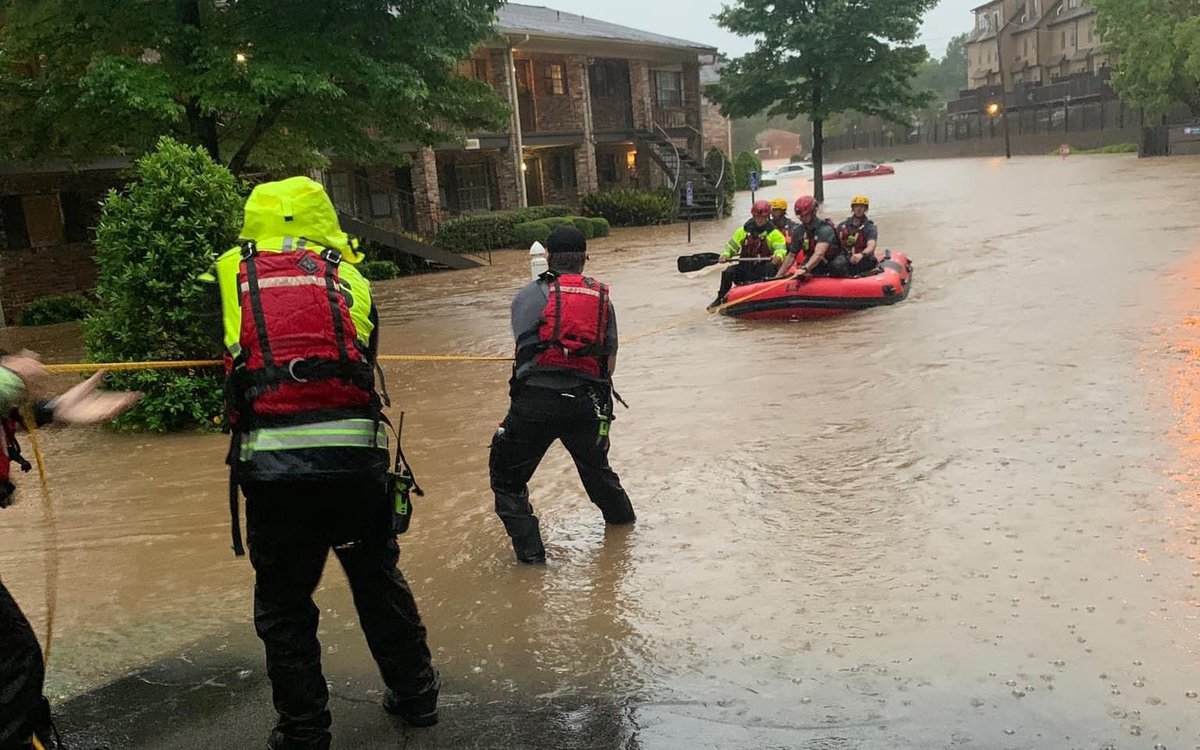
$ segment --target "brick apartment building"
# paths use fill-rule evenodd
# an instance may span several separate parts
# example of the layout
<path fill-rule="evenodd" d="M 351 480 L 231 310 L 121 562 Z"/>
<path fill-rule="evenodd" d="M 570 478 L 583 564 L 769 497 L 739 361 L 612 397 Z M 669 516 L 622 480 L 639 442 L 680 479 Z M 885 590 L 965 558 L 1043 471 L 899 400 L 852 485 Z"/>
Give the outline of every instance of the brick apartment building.
<path fill-rule="evenodd" d="M 363 217 L 363 206 L 372 206 L 372 214 L 363 218 L 384 226 L 431 235 L 442 220 L 456 215 L 548 204 L 577 204 L 583 194 L 616 187 L 657 186 L 665 181 L 660 155 L 674 147 L 699 156 L 706 143 L 700 68 L 715 62 L 715 48 L 542 7 L 508 3 L 498 11 L 497 34 L 460 65 L 461 74 L 489 83 L 513 112 L 506 132 L 472 133 L 463 146 L 413 149 L 411 165 L 405 167 L 338 165 L 326 172 L 326 181 L 339 208 Z"/>
<path fill-rule="evenodd" d="M 676 183 L 687 171 L 685 160 L 715 142 L 728 150 L 728 121 L 720 138 L 717 112 L 702 99 L 700 67 L 716 62 L 716 48 L 541 7 L 508 3 L 498 11 L 495 35 L 460 65 L 462 74 L 488 82 L 513 111 L 509 124 L 500 132 L 470 134 L 463 144 L 435 148 L 412 147 L 412 161 L 404 166 L 336 163 L 321 176 L 342 213 L 390 233 L 400 230 L 432 236 L 440 222 L 454 215 L 551 203 L 577 204 L 581 195 L 611 187 Z M 105 190 L 119 183 L 119 170 L 128 162 L 110 162 L 71 172 L 63 165 L 0 165 L 0 304 L 5 323 L 16 321 L 22 308 L 39 297 L 87 290 L 96 279 L 91 240 Z"/>

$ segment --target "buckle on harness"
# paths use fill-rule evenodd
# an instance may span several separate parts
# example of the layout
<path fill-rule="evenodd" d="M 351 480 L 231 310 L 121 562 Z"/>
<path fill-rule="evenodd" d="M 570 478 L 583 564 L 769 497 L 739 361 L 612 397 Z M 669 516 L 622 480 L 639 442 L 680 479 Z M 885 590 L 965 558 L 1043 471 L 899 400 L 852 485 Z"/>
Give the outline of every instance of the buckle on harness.
<path fill-rule="evenodd" d="M 322 254 L 323 258 L 329 263 L 335 266 L 338 266 L 342 260 L 342 255 L 340 251 L 332 248 L 327 248 Z"/>
<path fill-rule="evenodd" d="M 287 368 L 288 375 L 297 382 L 309 382 L 308 379 L 300 377 L 295 371 L 295 368 L 298 363 L 303 364 L 304 360 L 301 358 L 296 358 L 288 363 Z"/>
<path fill-rule="evenodd" d="M 240 243 L 242 249 L 241 256 L 242 260 L 250 260 L 257 252 L 257 248 L 254 240 L 244 240 Z"/>

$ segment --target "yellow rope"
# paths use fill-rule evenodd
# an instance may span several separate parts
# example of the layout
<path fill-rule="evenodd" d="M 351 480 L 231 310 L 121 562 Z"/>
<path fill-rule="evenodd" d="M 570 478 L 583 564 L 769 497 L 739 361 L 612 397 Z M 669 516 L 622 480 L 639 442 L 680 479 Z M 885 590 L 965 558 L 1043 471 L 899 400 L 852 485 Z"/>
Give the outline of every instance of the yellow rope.
<path fill-rule="evenodd" d="M 45 750 L 44 746 L 36 735 L 32 737 L 32 743 L 34 750 Z"/>
<path fill-rule="evenodd" d="M 57 533 L 50 489 L 45 468 L 45 463 L 38 436 L 36 419 L 31 407 L 27 405 L 22 408 L 22 415 L 28 430 L 37 468 L 43 503 L 43 521 L 49 541 L 47 545 L 46 578 L 46 628 L 43 644 L 44 665 L 48 665 L 51 653 L 53 630 L 57 600 L 58 559 L 57 546 Z M 7 460 L 4 456 L 0 460 Z"/>
<path fill-rule="evenodd" d="M 91 363 L 57 364 L 44 365 L 49 373 L 87 373 L 104 369 L 112 372 L 169 369 L 197 369 L 222 366 L 222 360 L 167 360 L 163 361 Z M 378 362 L 468 362 L 513 361 L 511 356 L 482 355 L 379 355 Z"/>
<path fill-rule="evenodd" d="M 795 280 L 796 276 L 797 275 L 793 274 L 764 283 L 763 288 L 732 302 L 727 302 L 715 307 L 709 309 L 709 313 L 717 313 L 733 305 L 741 304 L 757 297 L 776 288 L 781 284 Z"/>

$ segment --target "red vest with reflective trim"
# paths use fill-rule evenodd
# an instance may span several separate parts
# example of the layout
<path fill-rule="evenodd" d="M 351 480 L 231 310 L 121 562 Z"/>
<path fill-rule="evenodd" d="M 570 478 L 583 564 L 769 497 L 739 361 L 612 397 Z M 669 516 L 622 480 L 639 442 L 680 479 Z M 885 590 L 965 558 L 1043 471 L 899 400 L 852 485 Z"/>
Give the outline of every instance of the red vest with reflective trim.
<path fill-rule="evenodd" d="M 606 337 L 609 321 L 609 291 L 606 285 L 579 274 L 562 274 L 549 277 L 548 299 L 542 314 L 537 341 L 529 346 L 525 358 L 531 357 L 540 369 L 570 370 L 600 380 L 607 380 L 605 357 Z"/>
<path fill-rule="evenodd" d="M 372 367 L 358 340 L 343 287 L 338 278 L 339 255 L 334 251 L 319 254 L 309 251 L 256 253 L 252 250 L 245 252 L 238 274 L 239 302 L 241 314 L 240 353 L 236 360 L 226 357 L 226 371 L 237 383 L 243 396 L 233 408 L 248 408 L 255 420 L 299 424 L 353 416 L 373 415 L 376 405 Z"/>
<path fill-rule="evenodd" d="M 867 226 L 866 221 L 861 225 L 856 227 L 847 220 L 838 227 L 838 236 L 843 248 L 849 251 L 858 252 L 864 251 L 869 241 L 865 230 Z"/>

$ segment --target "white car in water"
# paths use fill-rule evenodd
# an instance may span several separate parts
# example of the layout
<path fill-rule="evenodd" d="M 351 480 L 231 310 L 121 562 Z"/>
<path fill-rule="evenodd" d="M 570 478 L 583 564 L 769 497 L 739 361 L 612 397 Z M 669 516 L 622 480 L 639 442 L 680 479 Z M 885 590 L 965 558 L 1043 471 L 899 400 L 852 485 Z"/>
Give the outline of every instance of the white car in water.
<path fill-rule="evenodd" d="M 811 179 L 814 173 L 813 166 L 809 163 L 789 163 L 764 173 L 763 178 L 777 181 L 791 179 Z"/>

